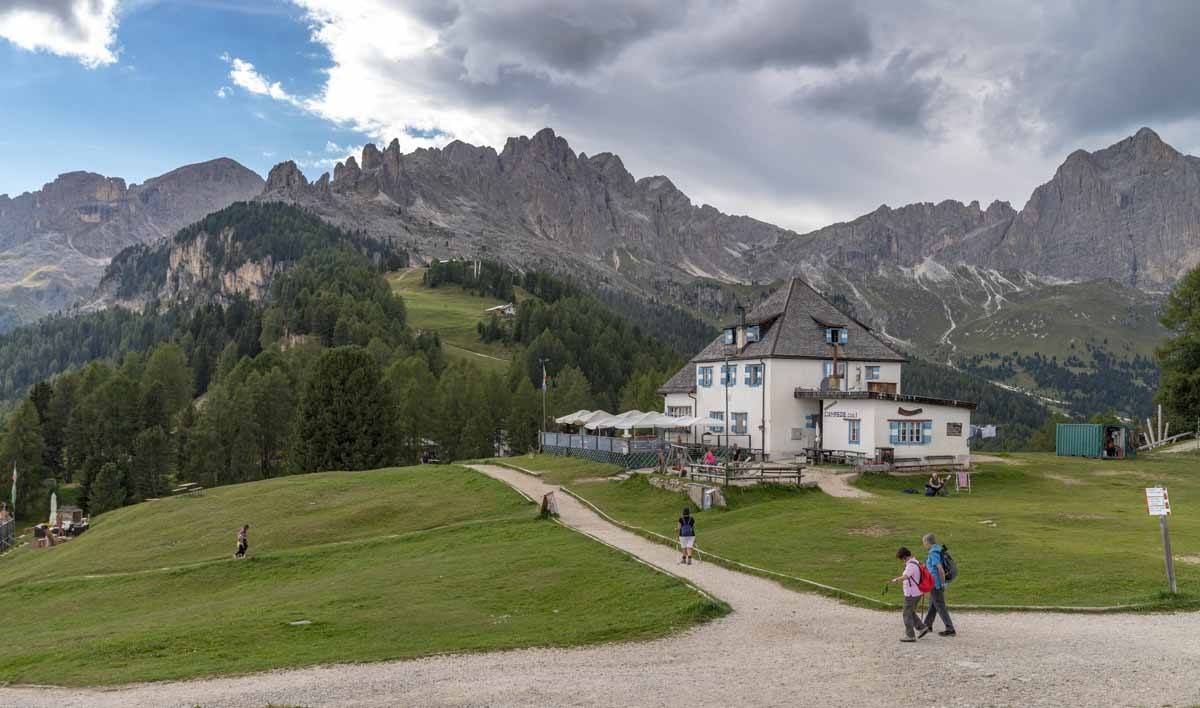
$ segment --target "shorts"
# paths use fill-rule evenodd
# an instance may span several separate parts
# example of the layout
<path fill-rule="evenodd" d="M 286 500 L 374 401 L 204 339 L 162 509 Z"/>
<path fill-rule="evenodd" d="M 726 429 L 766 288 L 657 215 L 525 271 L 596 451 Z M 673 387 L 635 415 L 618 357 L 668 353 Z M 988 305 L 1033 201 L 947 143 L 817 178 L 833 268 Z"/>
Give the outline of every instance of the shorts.
<path fill-rule="evenodd" d="M 695 536 L 679 536 L 679 541 L 681 548 L 685 549 L 689 549 L 694 546 Z"/>

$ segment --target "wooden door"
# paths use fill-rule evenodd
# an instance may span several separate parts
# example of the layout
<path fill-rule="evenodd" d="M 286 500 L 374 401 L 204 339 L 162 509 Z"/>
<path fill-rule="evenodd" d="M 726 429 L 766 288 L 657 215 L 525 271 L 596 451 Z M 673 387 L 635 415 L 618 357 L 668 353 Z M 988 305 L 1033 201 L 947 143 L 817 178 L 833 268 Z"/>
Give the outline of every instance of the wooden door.
<path fill-rule="evenodd" d="M 868 391 L 896 395 L 896 383 L 874 382 L 868 382 Z"/>

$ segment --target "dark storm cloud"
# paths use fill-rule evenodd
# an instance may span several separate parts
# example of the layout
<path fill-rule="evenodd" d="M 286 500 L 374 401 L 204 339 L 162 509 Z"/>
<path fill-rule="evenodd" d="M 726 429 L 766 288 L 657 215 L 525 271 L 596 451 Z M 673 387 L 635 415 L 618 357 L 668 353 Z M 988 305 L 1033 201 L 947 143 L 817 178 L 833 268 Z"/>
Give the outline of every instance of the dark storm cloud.
<path fill-rule="evenodd" d="M 614 58 L 631 44 L 682 21 L 686 8 L 681 0 L 599 0 L 571 5 L 550 0 L 516 0 L 485 7 L 463 8 L 442 39 L 449 45 L 461 49 L 466 55 L 479 54 L 483 64 L 493 68 L 509 64 L 574 73 L 586 72 Z"/>
<path fill-rule="evenodd" d="M 104 4 L 98 0 L 0 0 L 0 16 L 15 10 L 28 11 L 51 15 L 58 19 L 61 27 L 70 40 L 77 41 L 84 39 L 89 33 L 89 19 L 101 13 Z"/>
<path fill-rule="evenodd" d="M 848 59 L 867 55 L 872 47 L 869 18 L 854 2 L 834 0 L 787 0 L 780 2 L 762 2 L 711 8 L 700 20 L 708 27 L 688 37 L 693 61 L 706 67 L 751 70 L 763 68 L 791 68 L 803 66 L 833 66 Z"/>
<path fill-rule="evenodd" d="M 1008 109 L 1035 112 L 1050 128 L 1050 143 L 1055 147 L 1082 135 L 1129 129 L 1135 125 L 1191 118 L 1200 113 L 1200 84 L 1196 80 L 1196 67 L 1200 65 L 1200 42 L 1195 41 L 1200 28 L 1200 2 L 1107 2 L 1103 3 L 1074 3 L 1048 16 L 1038 40 L 1030 45 L 1018 72 L 1013 72 L 1011 90 L 1002 96 Z"/>
<path fill-rule="evenodd" d="M 791 105 L 824 113 L 845 115 L 864 120 L 886 130 L 923 132 L 929 129 L 936 97 L 943 84 L 936 76 L 922 77 L 916 74 L 933 62 L 934 56 L 929 54 L 916 54 L 906 49 L 895 53 L 883 66 L 835 78 L 825 83 L 811 85 L 798 90 L 791 100 Z"/>

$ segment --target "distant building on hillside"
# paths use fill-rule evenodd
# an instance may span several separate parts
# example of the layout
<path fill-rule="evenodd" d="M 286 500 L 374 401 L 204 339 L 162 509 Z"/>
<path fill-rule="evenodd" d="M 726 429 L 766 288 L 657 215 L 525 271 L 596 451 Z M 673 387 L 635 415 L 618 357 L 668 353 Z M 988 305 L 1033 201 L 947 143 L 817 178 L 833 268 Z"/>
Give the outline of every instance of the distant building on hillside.
<path fill-rule="evenodd" d="M 751 312 L 743 315 L 659 389 L 667 415 L 708 417 L 709 424 L 693 428 L 693 441 L 762 451 L 766 458 L 779 461 L 809 450 L 861 453 L 868 458 L 918 458 L 922 461 L 964 465 L 969 463 L 968 437 L 974 403 L 903 394 L 901 376 L 905 359 L 863 324 L 841 312 L 801 279 L 794 279 Z"/>
<path fill-rule="evenodd" d="M 513 317 L 516 313 L 516 308 L 514 304 L 511 302 L 485 309 L 485 314 L 493 315 L 501 317 Z"/>

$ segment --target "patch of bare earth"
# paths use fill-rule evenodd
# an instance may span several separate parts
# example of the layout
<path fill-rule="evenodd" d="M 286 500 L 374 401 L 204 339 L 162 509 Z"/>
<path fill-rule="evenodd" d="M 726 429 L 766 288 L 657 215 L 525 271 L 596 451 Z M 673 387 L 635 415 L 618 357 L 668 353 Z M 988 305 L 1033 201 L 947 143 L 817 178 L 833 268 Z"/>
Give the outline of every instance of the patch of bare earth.
<path fill-rule="evenodd" d="M 1011 465 L 1025 465 L 1027 461 L 1010 458 L 981 454 L 971 454 L 972 463 L 993 463 Z"/>
<path fill-rule="evenodd" d="M 1175 556 L 1175 560 L 1185 564 L 1200 565 L 1200 555 L 1190 555 L 1186 556 Z"/>
<path fill-rule="evenodd" d="M 1080 485 L 1086 484 L 1085 481 L 1075 478 L 1051 473 L 1047 473 L 1045 476 L 1050 479 L 1053 479 L 1069 486 Z"/>
<path fill-rule="evenodd" d="M 859 528 L 852 528 L 847 530 L 847 535 L 870 537 L 882 537 L 891 536 L 897 533 L 897 530 L 879 526 L 870 526 Z"/>
<path fill-rule="evenodd" d="M 1064 521 L 1100 521 L 1113 520 L 1114 517 L 1097 514 L 1065 513 L 1056 513 L 1056 519 Z"/>

